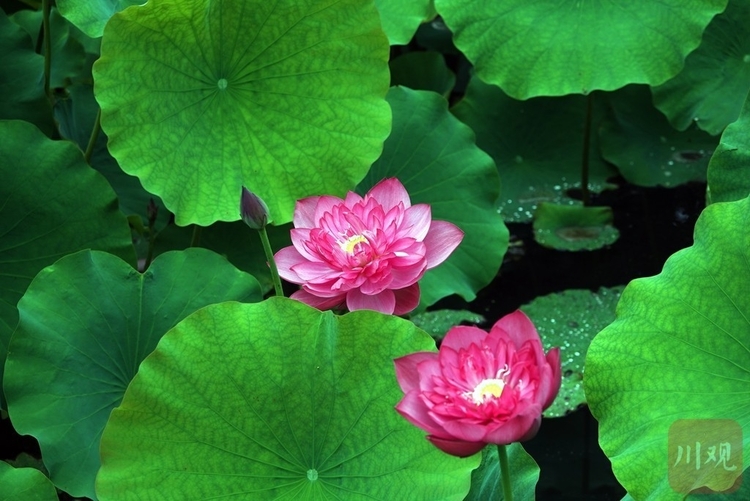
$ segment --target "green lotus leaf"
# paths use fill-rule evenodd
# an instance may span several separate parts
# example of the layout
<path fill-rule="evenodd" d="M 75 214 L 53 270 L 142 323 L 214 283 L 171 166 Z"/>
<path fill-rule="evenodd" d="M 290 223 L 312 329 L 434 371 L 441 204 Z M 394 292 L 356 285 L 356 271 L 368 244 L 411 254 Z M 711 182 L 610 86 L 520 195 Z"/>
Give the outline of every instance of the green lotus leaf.
<path fill-rule="evenodd" d="M 393 409 L 403 395 L 395 379 L 393 359 L 411 352 L 434 350 L 433 339 L 406 320 L 369 311 L 357 311 L 340 317 L 285 298 L 273 298 L 257 304 L 225 303 L 206 307 L 185 319 L 162 338 L 156 350 L 145 360 L 126 393 L 121 406 L 114 410 L 102 437 L 102 467 L 96 481 L 100 500 L 162 500 L 166 493 L 178 499 L 335 499 L 360 500 L 387 499 L 462 500 L 469 489 L 470 472 L 480 464 L 478 455 L 463 460 L 440 452 L 425 439 L 424 432 L 410 424 Z"/>
<path fill-rule="evenodd" d="M 708 168 L 708 185 L 711 202 L 723 202 L 741 200 L 750 194 L 750 100 L 746 100 L 738 120 L 727 127 L 721 137 L 720 143 L 710 160 Z"/>
<path fill-rule="evenodd" d="M 120 208 L 125 215 L 140 215 L 144 221 L 147 217 L 147 207 L 151 199 L 158 209 L 156 225 L 158 229 L 165 227 L 170 219 L 170 214 L 159 197 L 146 191 L 136 177 L 124 173 L 107 149 L 107 136 L 100 130 L 90 160 L 91 166 L 104 175 L 117 194 Z M 76 84 L 68 88 L 68 97 L 59 101 L 55 109 L 55 116 L 58 122 L 61 135 L 75 142 L 83 151 L 87 149 L 99 108 L 93 94 L 93 86 L 89 84 Z M 184 245 L 180 249 L 188 246 Z"/>
<path fill-rule="evenodd" d="M 455 116 L 472 128 L 477 136 L 477 144 L 496 161 L 502 183 L 500 210 L 505 222 L 530 222 L 539 203 L 544 202 L 573 205 L 580 203 L 567 195 L 568 190 L 581 187 L 581 173 L 584 127 L 587 105 L 585 96 L 568 96 L 561 98 L 539 98 L 523 101 L 512 99 L 496 86 L 486 84 L 472 77 L 464 99 L 451 109 Z M 600 158 L 598 138 L 592 133 L 589 154 L 589 190 L 597 193 L 612 186 L 606 183 L 607 178 L 616 175 L 616 171 Z M 594 131 L 604 115 L 602 100 L 595 96 L 592 117 Z"/>
<path fill-rule="evenodd" d="M 538 297 L 521 308 L 534 323 L 542 339 L 546 351 L 554 347 L 559 347 L 562 367 L 562 384 L 556 400 L 544 413 L 544 417 L 561 417 L 575 410 L 582 404 L 586 403 L 582 381 L 584 374 L 584 361 L 591 341 L 597 333 L 613 321 L 615 317 L 615 308 L 624 287 L 600 288 L 597 292 L 573 289 Z"/>
<path fill-rule="evenodd" d="M 56 3 L 61 14 L 65 18 L 91 38 L 97 38 L 102 36 L 104 27 L 109 19 L 116 13 L 132 5 L 144 4 L 146 0 L 57 0 Z"/>
<path fill-rule="evenodd" d="M 449 54 L 456 55 L 461 53 L 454 45 L 451 31 L 439 16 L 430 22 L 424 23 L 418 28 L 415 39 L 420 46 L 428 50 L 439 52 L 443 54 Z"/>
<path fill-rule="evenodd" d="M 479 467 L 472 473 L 471 489 L 464 501 L 504 500 L 498 455 L 498 448 L 494 445 L 488 445 L 482 452 L 482 461 Z M 519 500 L 534 499 L 536 485 L 539 479 L 540 469 L 536 462 L 525 450 L 521 444 L 516 442 L 507 446 L 507 453 L 512 486 L 513 498 Z"/>
<path fill-rule="evenodd" d="M 49 136 L 54 135 L 55 125 L 52 116 L 52 109 L 49 101 L 44 93 L 44 58 L 35 52 L 32 40 L 24 30 L 8 18 L 0 8 L 0 68 L 12 68 L 12 71 L 0 71 L 0 120 L 16 119 L 23 120 L 33 123 Z"/>
<path fill-rule="evenodd" d="M 653 107 L 647 86 L 629 86 L 609 96 L 610 110 L 599 130 L 602 157 L 616 166 L 628 182 L 641 186 L 659 186 L 671 187 L 691 181 L 705 181 L 708 162 L 719 140 L 694 126 L 682 132 L 675 130 L 661 113 Z"/>
<path fill-rule="evenodd" d="M 612 209 L 608 207 L 593 207 L 557 205 L 545 202 L 540 204 L 536 212 L 533 227 L 535 240 L 543 246 L 561 250 L 574 251 L 599 249 L 612 244 L 619 238 L 619 231 L 612 225 L 613 219 Z"/>
<path fill-rule="evenodd" d="M 425 203 L 431 205 L 432 219 L 452 222 L 465 232 L 460 245 L 444 263 L 426 273 L 420 282 L 422 306 L 428 306 L 447 295 L 458 294 L 467 301 L 474 300 L 476 292 L 491 282 L 498 270 L 508 245 L 508 231 L 495 210 L 500 184 L 495 166 L 490 158 L 475 145 L 473 132 L 449 114 L 446 100 L 433 92 L 418 91 L 396 86 L 388 94 L 387 98 L 393 110 L 393 132 L 386 142 L 383 153 L 356 190 L 362 195 L 383 178 L 397 177 L 409 192 L 412 204 Z"/>
<path fill-rule="evenodd" d="M 152 351 L 163 334 L 188 314 L 206 305 L 227 300 L 258 301 L 261 297 L 259 285 L 253 277 L 239 271 L 223 258 L 205 249 L 188 249 L 160 255 L 143 275 L 114 255 L 96 251 L 83 251 L 63 258 L 39 273 L 18 305 L 20 321 L 10 343 L 4 382 L 10 416 L 17 432 L 34 436 L 39 442 L 45 464 L 54 483 L 71 495 L 95 498 L 94 480 L 100 465 L 99 440 L 111 410 L 119 404 L 141 361 Z"/>
<path fill-rule="evenodd" d="M 422 22 L 430 20 L 436 16 L 433 0 L 375 0 L 376 5 L 380 14 L 383 29 L 388 37 L 389 41 L 391 45 L 405 45 L 409 43 Z"/>
<path fill-rule="evenodd" d="M 743 1 L 731 0 L 724 12 L 716 16 L 707 27 L 700 46 L 686 57 L 684 69 L 675 77 L 652 89 L 654 104 L 669 118 L 672 125 L 683 131 L 693 124 L 713 135 L 720 134 L 725 127 L 737 119 L 750 87 L 750 34 L 746 28 L 750 23 L 750 5 Z"/>
<path fill-rule="evenodd" d="M 609 2 L 573 2 L 510 0 L 499 2 L 473 2 L 465 0 L 435 0 L 436 9 L 454 33 L 454 42 L 474 65 L 477 76 L 486 82 L 498 85 L 513 98 L 522 99 L 538 96 L 559 96 L 574 93 L 587 93 L 596 89 L 613 90 L 630 83 L 660 84 L 675 75 L 682 69 L 685 57 L 700 44 L 702 34 L 712 17 L 725 9 L 728 0 L 666 0 L 657 2 L 635 3 L 629 0 L 613 0 Z"/>
<path fill-rule="evenodd" d="M 5 362 L 7 345 L 19 319 L 16 305 L 37 273 L 64 255 L 87 248 L 104 250 L 135 262 L 127 221 L 117 208 L 116 196 L 103 177 L 85 164 L 80 150 L 70 142 L 50 140 L 31 124 L 19 121 L 0 121 L 0 169 L 2 181 L 0 185 L 0 233 L 2 240 L 0 247 L 0 355 L 0 380 Z M 0 391 L 0 407 L 5 409 L 5 402 Z"/>
<path fill-rule="evenodd" d="M 390 111 L 384 98 L 388 83 L 388 47 L 372 0 L 282 0 L 277 2 L 238 0 L 211 1 L 151 0 L 143 7 L 129 8 L 113 16 L 105 28 L 100 58 L 94 66 L 95 94 L 102 109 L 102 126 L 109 138 L 108 148 L 125 172 L 139 177 L 145 189 L 160 196 L 180 226 L 194 223 L 206 226 L 216 221 L 238 221 L 238 195 L 243 184 L 266 201 L 273 221 L 279 224 L 291 221 L 296 199 L 326 193 L 342 195 L 363 178 L 372 162 L 379 154 L 390 127 Z"/>
<path fill-rule="evenodd" d="M 618 304 L 616 320 L 595 337 L 587 355 L 584 388 L 592 413 L 599 422 L 599 443 L 612 462 L 613 470 L 619 481 L 635 499 L 683 499 L 684 495 L 674 491 L 669 484 L 670 469 L 668 440 L 670 427 L 678 420 L 727 419 L 736 421 L 743 430 L 750 429 L 750 401 L 747 390 L 750 384 L 750 297 L 747 293 L 747 284 L 750 279 L 750 197 L 740 201 L 712 204 L 705 209 L 696 223 L 694 245 L 671 255 L 659 276 L 633 280 L 625 289 Z M 744 463 L 735 470 L 734 477 L 750 464 L 750 457 L 745 453 Z M 747 451 L 750 444 L 750 434 L 744 433 L 742 447 Z M 703 484 L 696 473 L 696 488 Z"/>
<path fill-rule="evenodd" d="M 33 468 L 15 468 L 6 462 L 0 461 L 0 501 L 57 501 L 58 497 L 54 485 L 46 478 L 42 472 Z"/>
<path fill-rule="evenodd" d="M 199 240 L 195 245 L 212 250 L 222 255 L 239 269 L 251 274 L 258 280 L 264 293 L 270 291 L 273 287 L 272 281 L 265 254 L 257 231 L 250 229 L 243 221 L 230 223 L 216 223 L 201 230 Z M 193 227 L 181 227 L 171 224 L 158 234 L 155 246 L 155 256 L 170 250 L 183 249 L 191 245 L 193 234 Z M 290 233 L 292 227 L 290 223 L 279 226 L 268 225 L 266 229 L 272 249 L 275 253 L 284 247 L 292 245 Z"/>
<path fill-rule="evenodd" d="M 436 339 L 442 339 L 450 328 L 461 324 L 465 322 L 475 324 L 481 323 L 486 320 L 482 315 L 466 310 L 452 310 L 444 309 L 424 312 L 413 315 L 410 319 L 413 323 Z"/>
<path fill-rule="evenodd" d="M 435 92 L 447 98 L 455 83 L 455 75 L 447 66 L 443 55 L 437 52 L 431 51 L 425 52 L 415 51 L 406 53 L 392 60 L 390 64 L 392 86 L 403 86 L 418 90 L 427 90 Z"/>
<path fill-rule="evenodd" d="M 85 51 L 80 42 L 70 36 L 70 24 L 58 13 L 57 9 L 51 9 L 50 15 L 51 51 L 50 86 L 54 88 L 59 87 L 67 87 L 71 79 L 79 75 L 83 69 L 85 58 Z M 42 35 L 42 11 L 22 10 L 15 13 L 11 18 L 16 23 L 21 26 L 31 39 L 34 46 L 39 44 L 38 38 Z"/>

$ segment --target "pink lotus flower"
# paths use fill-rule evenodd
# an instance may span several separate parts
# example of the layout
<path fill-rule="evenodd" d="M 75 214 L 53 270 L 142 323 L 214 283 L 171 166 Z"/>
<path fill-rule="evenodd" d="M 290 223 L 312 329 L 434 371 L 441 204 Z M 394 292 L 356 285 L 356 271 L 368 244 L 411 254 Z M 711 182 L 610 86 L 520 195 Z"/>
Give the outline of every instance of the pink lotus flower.
<path fill-rule="evenodd" d="M 345 305 L 349 310 L 372 309 L 383 313 L 400 315 L 411 311 L 418 305 L 420 292 L 417 282 L 426 271 L 442 263 L 458 245 L 463 237 L 463 232 L 453 224 L 442 221 L 432 221 L 430 207 L 425 204 L 411 205 L 409 196 L 402 184 L 394 177 L 380 182 L 363 197 L 350 191 L 344 200 L 331 196 L 308 197 L 297 202 L 293 220 L 295 228 L 291 232 L 293 246 L 282 249 L 275 255 L 280 277 L 302 286 L 301 290 L 292 294 L 293 298 L 320 309 L 329 309 Z"/>
<path fill-rule="evenodd" d="M 444 452 L 461 457 L 469 456 L 479 451 L 488 443 L 503 445 L 532 438 L 537 432 L 541 422 L 542 411 L 551 405 L 559 390 L 561 382 L 561 368 L 558 348 L 551 349 L 545 356 L 539 336 L 533 324 L 523 312 L 517 311 L 500 319 L 492 328 L 489 334 L 476 327 L 454 327 L 446 335 L 438 353 L 430 352 L 413 353 L 395 360 L 397 379 L 406 396 L 396 405 L 397 411 L 413 424 L 429 432 L 427 439 Z"/>

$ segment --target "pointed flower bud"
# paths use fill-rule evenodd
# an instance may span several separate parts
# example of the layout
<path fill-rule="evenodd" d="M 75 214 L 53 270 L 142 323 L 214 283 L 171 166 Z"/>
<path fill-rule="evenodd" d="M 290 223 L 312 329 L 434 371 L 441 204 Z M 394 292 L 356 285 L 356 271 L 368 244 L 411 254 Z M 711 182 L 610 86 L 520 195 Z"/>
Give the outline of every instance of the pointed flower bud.
<path fill-rule="evenodd" d="M 266 205 L 261 198 L 256 195 L 243 186 L 242 191 L 240 207 L 240 214 L 244 222 L 251 228 L 257 230 L 263 229 L 269 221 L 268 220 L 269 211 Z"/>

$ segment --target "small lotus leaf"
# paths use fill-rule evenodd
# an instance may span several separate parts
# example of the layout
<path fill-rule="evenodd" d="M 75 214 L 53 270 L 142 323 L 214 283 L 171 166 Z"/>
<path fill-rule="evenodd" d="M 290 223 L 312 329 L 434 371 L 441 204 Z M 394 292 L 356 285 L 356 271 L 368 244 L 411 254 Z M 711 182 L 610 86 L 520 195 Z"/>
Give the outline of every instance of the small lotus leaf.
<path fill-rule="evenodd" d="M 57 501 L 58 497 L 54 485 L 46 478 L 42 472 L 33 468 L 15 468 L 6 462 L 0 461 L 0 501 Z"/>
<path fill-rule="evenodd" d="M 582 404 L 586 403 L 582 381 L 584 376 L 584 362 L 589 345 L 596 334 L 614 320 L 616 305 L 620 297 L 623 287 L 601 288 L 596 292 L 572 289 L 539 297 L 521 308 L 534 323 L 542 339 L 545 351 L 555 347 L 560 348 L 562 371 L 562 384 L 558 396 L 552 405 L 544 413 L 544 417 L 559 417 L 574 411 Z"/>
<path fill-rule="evenodd" d="M 574 251 L 599 249 L 615 242 L 619 237 L 619 231 L 612 225 L 613 219 L 612 209 L 608 207 L 593 207 L 557 205 L 545 202 L 540 204 L 536 212 L 533 224 L 535 240 L 541 245 L 560 250 Z"/>
<path fill-rule="evenodd" d="M 451 327 L 462 324 L 464 322 L 476 324 L 484 322 L 485 318 L 483 316 L 467 310 L 453 310 L 443 309 L 423 312 L 412 316 L 410 319 L 416 326 L 422 329 L 436 339 L 442 339 Z"/>

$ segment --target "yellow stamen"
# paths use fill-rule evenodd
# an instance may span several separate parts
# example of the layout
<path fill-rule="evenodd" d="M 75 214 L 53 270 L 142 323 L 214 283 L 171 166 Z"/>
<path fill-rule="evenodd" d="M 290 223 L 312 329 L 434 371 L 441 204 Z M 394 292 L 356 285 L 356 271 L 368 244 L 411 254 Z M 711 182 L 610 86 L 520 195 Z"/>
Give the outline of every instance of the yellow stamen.
<path fill-rule="evenodd" d="M 339 243 L 340 248 L 345 252 L 352 255 L 357 244 L 362 243 L 366 243 L 369 241 L 362 235 L 357 234 L 350 237 L 345 241 Z"/>
<path fill-rule="evenodd" d="M 499 398 L 502 394 L 506 382 L 501 379 L 485 379 L 477 385 L 473 392 L 470 395 L 475 404 L 479 405 L 492 398 Z"/>

